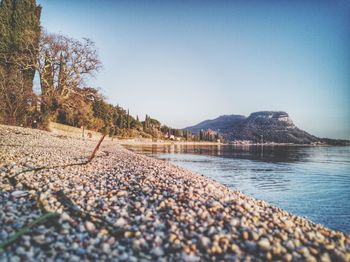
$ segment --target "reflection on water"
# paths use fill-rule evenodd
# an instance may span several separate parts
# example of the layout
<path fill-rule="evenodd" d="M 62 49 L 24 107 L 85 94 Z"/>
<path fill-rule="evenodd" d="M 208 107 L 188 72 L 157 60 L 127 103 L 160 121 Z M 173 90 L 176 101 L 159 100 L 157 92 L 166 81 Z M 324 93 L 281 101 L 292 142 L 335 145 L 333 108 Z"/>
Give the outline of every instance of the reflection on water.
<path fill-rule="evenodd" d="M 324 224 L 330 228 L 350 233 L 350 147 L 314 147 L 292 146 L 247 146 L 247 147 L 228 145 L 202 146 L 184 145 L 153 145 L 151 146 L 128 146 L 128 148 L 139 153 L 145 154 L 162 159 L 207 176 L 231 188 L 242 191 L 247 194 L 267 201 L 291 212 L 308 218 L 315 222 Z"/>
<path fill-rule="evenodd" d="M 193 154 L 215 156 L 246 159 L 257 160 L 272 162 L 289 162 L 300 161 L 307 156 L 305 149 L 307 147 L 295 146 L 296 147 L 288 146 L 247 146 L 225 145 L 191 145 L 172 144 L 168 145 L 153 145 L 131 146 L 126 146 L 134 151 L 138 151 L 145 154 L 174 154 L 176 153 Z"/>

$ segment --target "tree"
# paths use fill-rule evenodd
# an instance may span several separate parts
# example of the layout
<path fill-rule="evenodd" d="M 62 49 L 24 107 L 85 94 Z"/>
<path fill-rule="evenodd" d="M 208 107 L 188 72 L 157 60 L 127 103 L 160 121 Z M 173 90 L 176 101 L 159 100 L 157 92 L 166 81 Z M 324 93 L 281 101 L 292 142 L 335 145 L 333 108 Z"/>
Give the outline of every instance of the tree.
<path fill-rule="evenodd" d="M 51 62 L 47 49 L 44 54 L 44 60 L 42 70 L 40 75 L 41 85 L 41 89 L 42 95 L 46 95 L 49 91 L 54 85 L 54 76 L 53 67 L 52 60 Z"/>
<path fill-rule="evenodd" d="M 38 70 L 41 81 L 45 83 L 47 80 L 47 72 L 46 68 L 50 65 L 52 74 L 49 78 L 54 80 L 50 88 L 58 90 L 60 95 L 66 95 L 75 89 L 84 87 L 88 78 L 94 75 L 101 67 L 101 63 L 98 57 L 97 51 L 94 43 L 92 40 L 85 38 L 80 41 L 60 34 L 51 34 L 43 32 L 41 36 L 39 50 L 39 57 Z"/>
<path fill-rule="evenodd" d="M 11 25 L 13 10 L 13 5 L 12 0 L 2 0 L 0 3 L 0 40 L 1 38 L 0 45 L 0 53 L 2 54 L 6 54 L 10 53 L 11 41 L 13 33 L 14 32 L 11 32 L 12 27 Z M 6 67 L 6 65 L 3 60 L 0 60 L 1 61 L 1 65 L 2 67 Z"/>
<path fill-rule="evenodd" d="M 130 121 L 129 108 L 127 111 L 127 128 L 130 129 Z"/>
<path fill-rule="evenodd" d="M 40 79 L 42 103 L 42 109 L 43 113 L 48 112 L 53 119 L 57 119 L 66 123 L 73 123 L 78 126 L 81 121 L 71 119 L 73 110 L 77 110 L 81 113 L 83 118 L 92 114 L 92 109 L 87 97 L 81 95 L 96 96 L 97 92 L 92 92 L 91 88 L 86 89 L 86 81 L 98 71 L 101 66 L 94 43 L 88 39 L 84 39 L 80 41 L 58 34 L 50 34 L 43 32 L 40 39 L 39 52 L 39 58 L 36 66 Z M 77 108 L 78 103 L 73 103 L 78 98 L 81 105 Z M 94 124 L 100 126 L 99 122 Z M 83 123 L 89 122 L 84 120 Z"/>
<path fill-rule="evenodd" d="M 26 125 L 31 123 L 27 119 L 31 117 L 36 104 L 36 97 L 31 88 L 28 88 L 28 80 L 27 73 L 23 73 L 34 68 L 33 65 L 35 58 L 22 52 L 12 52 L 8 53 L 0 53 L 0 61 L 2 62 L 0 66 L 0 109 L 1 107 L 0 116 L 3 122 L 14 125 L 19 124 Z M 29 34 L 25 36 L 26 42 L 26 49 L 30 51 L 35 43 L 35 36 Z"/>
<path fill-rule="evenodd" d="M 1 73 L 0 94 L 0 107 L 5 109 L 0 112 L 2 120 L 11 124 L 25 124 L 25 114 L 30 109 L 33 104 L 33 95 L 32 90 L 35 71 L 35 66 L 37 59 L 40 30 L 40 19 L 41 7 L 36 5 L 35 0 L 2 0 L 0 4 L 0 69 Z"/>
<path fill-rule="evenodd" d="M 13 125 L 20 124 L 28 124 L 28 117 L 35 109 L 35 102 L 34 104 L 35 97 L 32 91 L 27 88 L 26 84 L 26 80 L 24 76 L 20 71 L 16 70 L 7 70 L 0 66 L 0 110 L 1 114 L 0 117 L 0 121 L 9 124 Z"/>
<path fill-rule="evenodd" d="M 204 131 L 202 130 L 200 130 L 199 137 L 200 140 L 204 140 Z"/>
<path fill-rule="evenodd" d="M 40 33 L 40 26 L 41 6 L 37 6 L 35 0 L 12 0 L 13 7 L 12 20 L 12 27 L 11 32 L 13 33 L 11 41 L 12 44 L 10 50 L 14 52 L 19 52 L 21 55 L 29 57 L 34 61 L 31 62 L 35 65 L 38 54 L 38 49 Z M 35 68 L 31 67 L 23 70 L 25 84 L 29 91 L 33 89 L 33 81 L 35 73 Z M 27 44 L 28 38 L 32 38 L 32 45 L 29 49 Z"/>
<path fill-rule="evenodd" d="M 15 54 L 24 57 L 29 57 L 35 60 L 37 56 L 40 32 L 40 24 L 41 6 L 37 6 L 35 0 L 2 0 L 0 7 L 0 37 L 1 35 L 0 53 L 8 57 Z M 26 68 L 21 71 L 24 76 L 24 80 L 28 89 L 32 89 L 34 76 L 35 72 L 35 68 Z M 8 69 L 11 65 L 5 62 L 2 56 L 0 65 Z M 29 40 L 32 45 L 27 45 Z M 21 70 L 21 68 L 16 69 Z"/>
<path fill-rule="evenodd" d="M 67 98 L 63 104 L 59 104 L 57 108 L 57 120 L 62 123 L 74 126 L 85 126 L 89 127 L 96 128 L 93 121 L 93 105 L 96 100 L 100 99 L 99 95 L 96 89 L 92 88 L 83 88 L 73 93 Z M 100 130 L 104 125 L 98 127 Z"/>

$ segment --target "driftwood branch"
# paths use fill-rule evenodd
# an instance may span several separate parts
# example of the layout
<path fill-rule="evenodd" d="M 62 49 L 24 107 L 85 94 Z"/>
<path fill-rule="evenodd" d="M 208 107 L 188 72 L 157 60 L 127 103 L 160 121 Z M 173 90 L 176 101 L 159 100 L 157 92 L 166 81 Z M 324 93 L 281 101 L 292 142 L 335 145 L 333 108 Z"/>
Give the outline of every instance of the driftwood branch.
<path fill-rule="evenodd" d="M 87 162 L 88 163 L 92 161 L 96 154 L 100 146 L 106 135 L 105 133 L 100 139 L 98 143 L 92 153 L 90 157 Z"/>

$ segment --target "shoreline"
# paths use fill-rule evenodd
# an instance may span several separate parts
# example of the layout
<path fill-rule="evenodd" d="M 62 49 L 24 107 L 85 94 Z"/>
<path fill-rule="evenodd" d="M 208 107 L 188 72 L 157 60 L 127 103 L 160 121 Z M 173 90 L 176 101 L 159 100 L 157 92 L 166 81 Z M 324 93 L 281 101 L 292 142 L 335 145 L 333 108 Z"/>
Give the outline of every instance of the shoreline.
<path fill-rule="evenodd" d="M 0 252 L 0 260 L 15 257 L 22 259 L 68 259 L 74 261 L 91 259 L 133 261 L 152 261 L 163 258 L 172 261 L 188 261 L 237 260 L 252 259 L 259 261 L 279 259 L 284 261 L 301 260 L 315 261 L 350 260 L 350 237 L 343 233 L 331 230 L 271 205 L 264 201 L 252 198 L 238 191 L 234 191 L 212 180 L 169 163 L 131 152 L 123 147 L 116 141 L 104 140 L 95 159 L 90 164 L 83 164 L 97 142 L 79 138 L 65 137 L 42 131 L 0 125 L 0 134 L 2 138 L 0 142 L 0 200 L 4 208 L 0 213 L 0 224 L 4 225 L 0 233 L 0 244 L 25 225 L 49 211 L 58 214 L 57 221 L 41 224 L 21 237 L 15 244 L 7 246 L 4 252 Z M 73 210 L 71 205 L 78 208 L 79 212 Z M 61 224 L 57 229 L 55 223 Z"/>
<path fill-rule="evenodd" d="M 156 142 L 149 141 L 151 142 L 145 141 L 125 141 L 121 139 L 118 139 L 118 144 L 123 145 L 206 145 L 214 146 L 229 145 L 224 143 L 210 142 L 188 141 L 154 141 Z"/>
<path fill-rule="evenodd" d="M 251 146 L 258 147 L 322 147 L 341 146 L 339 145 L 334 145 L 320 144 L 316 145 L 308 144 L 302 144 L 280 143 L 275 143 L 261 144 L 255 143 L 247 144 L 225 143 L 212 142 L 200 141 L 153 141 L 155 142 L 149 141 L 137 141 L 126 139 L 116 139 L 117 143 L 123 146 L 151 146 L 155 145 L 158 146 L 158 145 L 162 146 L 175 145 L 175 146 L 179 145 L 202 146 L 222 146 L 245 147 L 253 147 Z M 341 147 L 345 147 L 342 144 Z"/>

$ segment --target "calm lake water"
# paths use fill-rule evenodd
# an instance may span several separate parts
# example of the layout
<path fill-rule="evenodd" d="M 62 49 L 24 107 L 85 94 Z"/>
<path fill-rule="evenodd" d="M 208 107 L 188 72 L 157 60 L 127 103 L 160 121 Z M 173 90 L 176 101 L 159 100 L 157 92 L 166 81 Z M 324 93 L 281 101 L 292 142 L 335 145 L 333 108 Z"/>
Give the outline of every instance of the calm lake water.
<path fill-rule="evenodd" d="M 332 229 L 342 231 L 350 235 L 350 147 L 324 147 L 290 146 L 257 146 L 241 147 L 229 145 L 211 146 L 170 145 L 165 146 L 155 145 L 151 146 L 126 146 L 130 150 L 168 161 L 185 168 L 207 176 L 233 189 L 239 190 L 256 198 L 261 199 L 293 213 L 307 218 L 317 223 L 321 223 Z"/>

